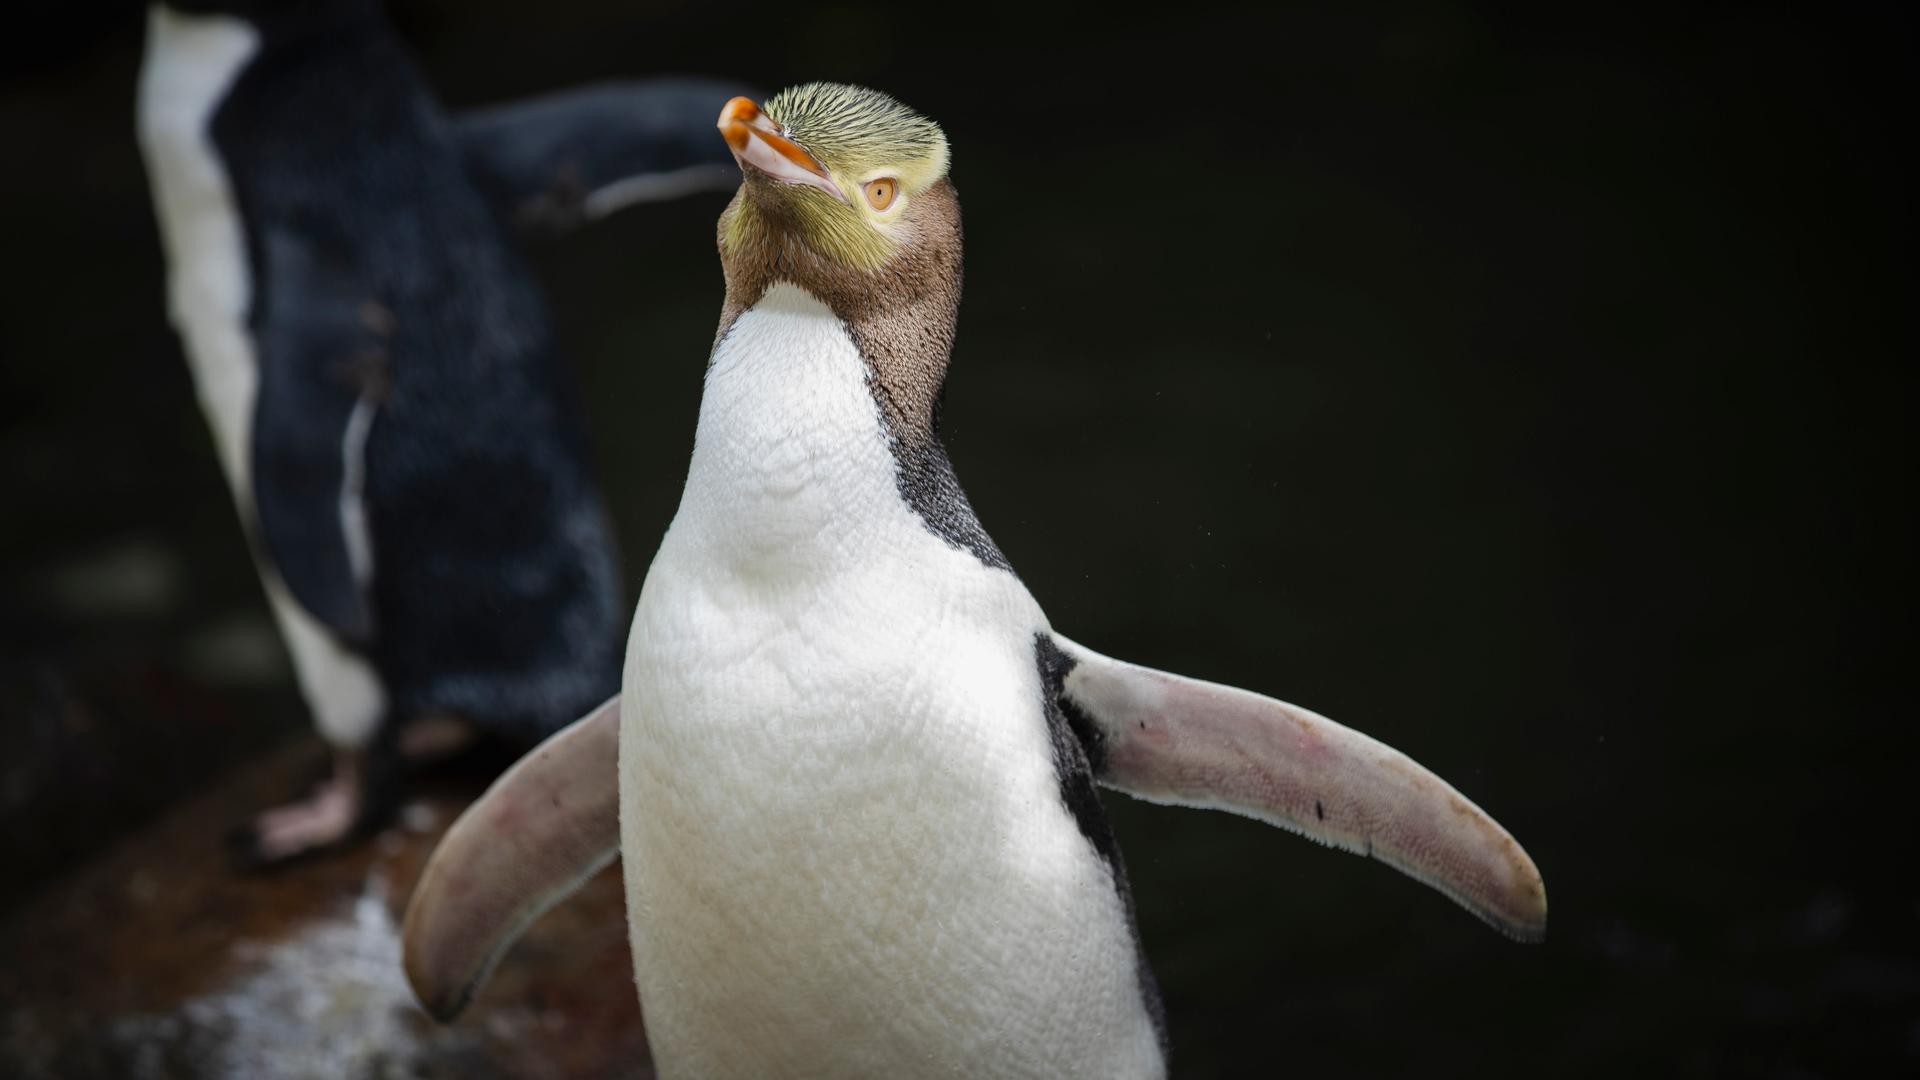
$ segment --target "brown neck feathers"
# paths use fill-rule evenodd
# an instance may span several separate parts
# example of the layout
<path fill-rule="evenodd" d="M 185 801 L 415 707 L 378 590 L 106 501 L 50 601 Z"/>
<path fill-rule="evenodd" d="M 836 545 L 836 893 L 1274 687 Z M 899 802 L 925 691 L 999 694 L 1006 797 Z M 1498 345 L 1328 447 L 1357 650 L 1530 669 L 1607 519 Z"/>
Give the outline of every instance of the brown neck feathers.
<path fill-rule="evenodd" d="M 847 328 L 866 365 L 868 385 L 878 405 L 890 439 L 901 497 L 935 535 L 956 549 L 969 552 L 988 567 L 1012 572 L 1005 558 L 981 526 L 961 488 L 937 433 L 939 404 L 954 338 L 961 283 L 961 228 L 957 196 L 945 179 L 916 194 L 903 213 L 898 254 L 876 272 L 859 271 L 824 258 L 803 243 L 792 223 L 770 220 L 736 251 L 721 245 L 728 289 L 715 345 L 728 334 L 737 319 L 779 281 L 802 287 L 829 307 Z M 724 239 L 730 218 L 752 194 L 744 187 L 719 223 Z M 755 199 L 754 212 L 781 205 L 777 197 Z M 746 184 L 766 181 L 750 176 Z"/>
<path fill-rule="evenodd" d="M 724 337 L 738 317 L 779 281 L 798 285 L 827 305 L 848 329 L 868 367 L 869 381 L 894 436 L 910 444 L 935 438 L 938 405 L 954 337 L 963 271 L 959 203 L 951 184 L 944 179 L 913 196 L 899 223 L 899 250 L 895 257 L 877 271 L 862 271 L 825 259 L 806 245 L 791 222 L 779 219 L 780 198 L 757 198 L 754 209 L 769 225 L 735 250 L 721 249 L 728 287 L 716 341 Z M 747 185 L 769 182 L 751 175 L 721 220 L 720 235 L 744 199 L 755 197 Z"/>

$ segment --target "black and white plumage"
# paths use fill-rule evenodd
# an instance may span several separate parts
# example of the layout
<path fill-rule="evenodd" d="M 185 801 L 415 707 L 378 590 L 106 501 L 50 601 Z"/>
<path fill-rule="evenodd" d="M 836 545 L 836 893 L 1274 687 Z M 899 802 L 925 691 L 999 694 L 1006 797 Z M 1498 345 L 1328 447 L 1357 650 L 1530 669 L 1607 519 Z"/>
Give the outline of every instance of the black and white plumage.
<path fill-rule="evenodd" d="M 524 743 L 536 740 L 607 696 L 617 686 L 623 600 L 613 539 L 591 474 L 577 407 L 557 359 L 544 306 L 506 231 L 531 206 L 547 206 L 546 219 L 591 217 L 637 191 L 662 197 L 729 180 L 729 153 L 712 145 L 710 115 L 735 88 L 696 80 L 606 85 L 451 119 L 440 109 L 374 2 L 283 2 L 154 7 L 139 97 L 139 127 L 168 258 L 171 308 L 275 613 L 321 733 L 349 753 L 338 788 L 300 813 L 263 819 L 254 854 L 271 858 L 328 842 L 349 826 L 370 820 L 365 789 L 383 786 L 401 723 L 447 717 Z"/>
<path fill-rule="evenodd" d="M 1168 1052 L 1155 984 L 1135 926 L 1128 876 L 1095 786 L 1155 802 L 1230 810 L 1384 861 L 1451 897 L 1507 935 L 1536 941 L 1546 930 L 1546 894 L 1536 866 L 1507 831 L 1448 784 L 1400 752 L 1296 705 L 1107 658 L 1060 635 L 978 522 L 939 445 L 938 407 L 955 333 L 961 275 L 961 217 L 940 129 L 882 93 L 817 83 L 782 93 L 763 109 L 744 97 L 728 103 L 717 126 L 747 170 L 717 233 L 729 290 L 709 363 L 685 491 L 637 600 L 621 696 L 543 744 L 456 821 L 422 874 L 403 930 L 408 975 L 424 1005 L 443 1018 L 458 1012 L 520 929 L 619 852 L 635 971 L 656 1071 L 663 1077 L 861 1076 L 1164 1077 Z"/>

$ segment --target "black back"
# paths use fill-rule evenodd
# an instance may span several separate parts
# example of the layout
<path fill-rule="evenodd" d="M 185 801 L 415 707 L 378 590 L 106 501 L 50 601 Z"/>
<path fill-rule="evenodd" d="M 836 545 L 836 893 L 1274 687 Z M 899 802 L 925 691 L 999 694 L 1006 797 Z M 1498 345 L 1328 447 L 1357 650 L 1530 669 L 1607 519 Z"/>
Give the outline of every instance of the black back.
<path fill-rule="evenodd" d="M 496 221 L 463 170 L 445 118 L 373 4 L 295 4 L 261 23 L 261 51 L 236 82 L 213 121 L 213 135 L 245 219 L 262 387 L 254 426 L 255 497 L 266 551 L 304 606 L 373 657 L 398 711 L 449 710 L 533 737 L 583 713 L 617 689 L 623 607 L 609 526 L 589 473 L 578 410 L 556 358 L 544 306 Z M 371 541 L 371 588 L 355 590 L 338 512 L 345 426 L 363 400 L 374 410 L 364 453 L 364 502 Z"/>

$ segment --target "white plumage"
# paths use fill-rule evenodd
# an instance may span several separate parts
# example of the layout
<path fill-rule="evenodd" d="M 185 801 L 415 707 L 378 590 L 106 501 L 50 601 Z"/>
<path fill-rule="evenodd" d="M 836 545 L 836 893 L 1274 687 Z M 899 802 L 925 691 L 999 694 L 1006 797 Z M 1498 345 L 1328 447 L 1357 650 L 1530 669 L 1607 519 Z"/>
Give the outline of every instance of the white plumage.
<path fill-rule="evenodd" d="M 1156 1076 L 1163 1068 L 1124 905 L 1109 871 L 1060 799 L 1033 645 L 1047 621 L 1019 579 L 941 541 L 899 496 L 894 460 L 860 353 L 832 311 L 796 286 L 780 284 L 738 319 L 712 358 L 684 500 L 645 581 L 628 649 L 621 735 L 621 821 L 635 966 L 657 1064 L 665 1077 L 898 1075 L 903 1061 L 922 1076 Z"/>
<path fill-rule="evenodd" d="M 664 1077 L 1156 1077 L 1166 1072 L 1150 981 L 1131 928 L 1130 903 L 1092 782 L 1157 802 L 1231 810 L 1381 859 L 1452 897 L 1511 937 L 1539 940 L 1547 904 L 1538 870 L 1510 834 L 1443 780 L 1380 742 L 1285 701 L 1111 659 L 1059 636 L 976 524 L 936 441 L 937 392 L 946 369 L 959 267 L 958 212 L 935 170 L 894 236 L 829 171 L 927 165 L 895 144 L 863 159 L 844 137 L 879 125 L 898 144 L 931 125 L 873 91 L 816 85 L 784 93 L 763 110 L 744 98 L 728 102 L 718 124 L 749 175 L 721 230 L 730 304 L 709 370 L 683 501 L 646 578 L 629 641 L 623 696 L 553 738 L 460 817 L 430 861 L 408 911 L 406 966 L 420 999 L 443 1020 L 457 1014 L 522 927 L 619 848 L 624 857 L 634 969 L 656 1063 Z M 863 248 L 839 242 L 879 228 L 881 271 L 859 271 Z"/>
<path fill-rule="evenodd" d="M 137 124 L 168 264 L 169 306 L 243 524 L 255 528 L 251 446 L 259 382 L 257 351 L 247 324 L 254 290 L 242 223 L 227 173 L 212 143 L 211 124 L 229 89 L 259 50 L 259 32 L 245 20 L 224 16 L 187 15 L 156 5 L 150 15 L 147 48 L 140 76 Z M 295 672 L 321 732 L 336 745 L 361 746 L 371 737 L 386 705 L 385 690 L 371 664 L 347 650 L 295 600 L 274 568 L 262 565 L 260 574 L 270 607 L 294 661 Z M 341 491 L 342 528 L 358 550 L 369 550 L 357 489 Z M 364 427 L 341 448 L 344 459 L 352 466 L 364 450 Z"/>

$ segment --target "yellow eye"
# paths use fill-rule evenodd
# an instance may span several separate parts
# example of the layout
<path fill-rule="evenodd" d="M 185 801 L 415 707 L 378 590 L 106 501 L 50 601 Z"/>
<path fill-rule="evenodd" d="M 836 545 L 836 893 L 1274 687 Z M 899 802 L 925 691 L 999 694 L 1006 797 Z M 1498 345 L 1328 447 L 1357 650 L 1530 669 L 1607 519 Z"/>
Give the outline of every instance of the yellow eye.
<path fill-rule="evenodd" d="M 897 195 L 897 181 L 892 178 L 880 178 L 867 182 L 863 188 L 867 200 L 870 206 L 877 211 L 885 211 L 891 206 Z"/>

